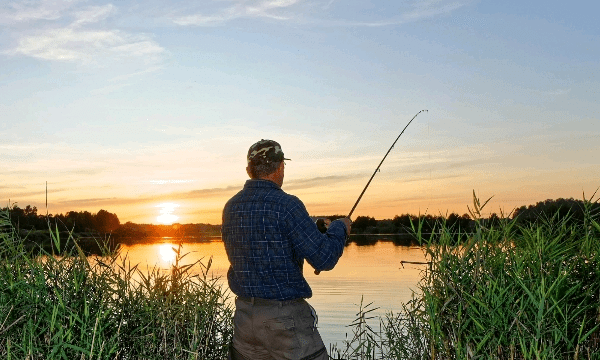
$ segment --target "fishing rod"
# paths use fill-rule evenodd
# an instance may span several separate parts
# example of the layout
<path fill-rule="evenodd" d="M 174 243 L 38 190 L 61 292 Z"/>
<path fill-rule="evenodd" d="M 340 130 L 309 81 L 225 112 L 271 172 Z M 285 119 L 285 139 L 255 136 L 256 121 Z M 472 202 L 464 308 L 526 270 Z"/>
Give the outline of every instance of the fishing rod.
<path fill-rule="evenodd" d="M 350 218 L 365 192 L 368 187 L 376 174 L 379 171 L 382 164 L 388 155 L 394 147 L 396 143 L 413 120 L 422 112 L 428 112 L 428 110 L 421 110 L 411 119 L 398 136 L 381 161 L 364 188 L 351 210 L 347 218 Z"/>
<path fill-rule="evenodd" d="M 428 112 L 428 110 L 421 110 L 409 121 L 402 131 L 398 136 L 392 145 L 388 150 L 383 158 L 377 167 L 369 180 L 356 201 L 350 212 L 346 218 L 350 219 L 351 216 L 364 194 L 377 172 L 379 171 L 382 164 L 395 145 L 406 129 L 418 115 L 422 112 Z M 315 274 L 317 275 L 321 272 L 315 270 Z"/>

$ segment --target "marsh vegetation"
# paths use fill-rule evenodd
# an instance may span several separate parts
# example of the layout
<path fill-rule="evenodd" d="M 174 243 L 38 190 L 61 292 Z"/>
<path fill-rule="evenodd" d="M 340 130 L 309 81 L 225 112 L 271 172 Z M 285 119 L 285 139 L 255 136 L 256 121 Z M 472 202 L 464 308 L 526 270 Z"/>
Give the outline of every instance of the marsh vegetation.
<path fill-rule="evenodd" d="M 372 359 L 600 359 L 600 214 L 597 201 L 584 200 L 580 218 L 575 218 L 572 212 L 557 212 L 552 215 L 542 214 L 533 221 L 505 218 L 491 226 L 481 219 L 483 206 L 475 196 L 471 216 L 475 220 L 474 233 L 463 233 L 444 222 L 436 224 L 436 236 L 425 240 L 421 235 L 423 227 L 421 222 L 413 223 L 414 234 L 421 240 L 430 262 L 418 287 L 421 292 L 395 313 L 389 313 L 376 329 L 367 321 L 372 304 L 359 308 L 353 331 L 344 348 L 333 353 L 337 358 Z"/>
<path fill-rule="evenodd" d="M 143 271 L 116 253 L 104 252 L 104 256 L 91 260 L 81 250 L 72 236 L 62 239 L 58 230 L 50 232 L 51 240 L 58 252 L 35 257 L 28 253 L 5 212 L 0 218 L 2 228 L 0 246 L 0 359 L 215 359 L 224 358 L 232 331 L 231 322 L 232 310 L 227 304 L 224 292 L 215 280 L 206 276 L 209 265 L 199 262 L 181 267 L 177 260 L 169 274 L 155 268 Z M 200 267 L 199 275 L 191 275 L 190 269 Z M 176 260 L 184 257 L 179 247 Z"/>
<path fill-rule="evenodd" d="M 370 319 L 377 304 L 360 304 L 355 320 L 349 327 L 347 341 L 329 351 L 334 359 L 600 359 L 600 212 L 597 201 L 583 200 L 580 215 L 571 211 L 539 214 L 528 221 L 502 216 L 494 224 L 481 217 L 483 205 L 475 197 L 470 216 L 474 225 L 467 230 L 443 220 L 436 222 L 430 232 L 419 219 L 410 222 L 410 229 L 426 253 L 429 264 L 424 267 L 422 279 L 413 298 L 396 311 L 380 318 Z M 60 233 L 54 223 L 48 233 L 54 246 L 42 256 L 34 256 L 23 246 L 24 242 L 4 210 L 0 215 L 0 359 L 225 359 L 232 332 L 231 319 L 233 314 L 226 293 L 208 273 L 210 262 L 199 261 L 185 266 L 176 260 L 170 271 L 143 270 L 109 249 L 100 258 L 86 257 L 71 234 Z M 177 259 L 185 257 L 182 248 L 176 248 Z"/>

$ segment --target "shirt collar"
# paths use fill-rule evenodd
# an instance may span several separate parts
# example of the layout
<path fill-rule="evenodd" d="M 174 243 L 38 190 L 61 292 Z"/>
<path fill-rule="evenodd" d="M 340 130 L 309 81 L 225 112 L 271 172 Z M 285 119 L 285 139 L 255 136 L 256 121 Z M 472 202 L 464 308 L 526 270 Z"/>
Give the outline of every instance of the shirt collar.
<path fill-rule="evenodd" d="M 275 183 L 269 180 L 263 179 L 251 179 L 247 180 L 244 186 L 246 188 L 267 188 L 280 189 L 280 187 Z"/>

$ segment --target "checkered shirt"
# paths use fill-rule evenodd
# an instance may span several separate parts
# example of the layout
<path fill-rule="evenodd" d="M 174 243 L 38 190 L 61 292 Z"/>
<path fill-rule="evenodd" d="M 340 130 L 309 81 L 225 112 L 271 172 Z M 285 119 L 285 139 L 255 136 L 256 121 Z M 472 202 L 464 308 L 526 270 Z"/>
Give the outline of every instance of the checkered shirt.
<path fill-rule="evenodd" d="M 256 297 L 281 301 L 302 298 L 310 298 L 313 292 L 304 277 L 302 271 L 304 259 L 317 270 L 323 271 L 333 269 L 343 252 L 346 239 L 346 225 L 341 221 L 333 221 L 325 234 L 321 233 L 310 217 L 304 205 L 297 197 L 286 193 L 272 181 L 251 179 L 246 182 L 244 188 L 226 203 L 223 211 L 222 224 L 222 236 L 229 261 L 231 265 L 227 275 L 230 289 L 234 294 L 244 297 Z"/>

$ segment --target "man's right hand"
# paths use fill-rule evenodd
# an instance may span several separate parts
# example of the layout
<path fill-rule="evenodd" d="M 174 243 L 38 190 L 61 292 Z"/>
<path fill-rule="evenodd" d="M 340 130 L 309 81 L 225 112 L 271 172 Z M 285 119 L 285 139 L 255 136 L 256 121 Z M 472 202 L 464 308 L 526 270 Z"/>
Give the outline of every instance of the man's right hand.
<path fill-rule="evenodd" d="M 339 220 L 343 221 L 346 227 L 346 235 L 349 236 L 351 232 L 351 227 L 352 221 L 347 217 L 339 219 Z M 320 273 L 320 271 L 316 270 L 314 271 L 315 275 L 319 275 Z"/>
<path fill-rule="evenodd" d="M 347 235 L 349 236 L 351 232 L 351 226 L 352 222 L 349 217 L 344 217 L 346 218 L 339 219 L 343 221 L 346 226 L 347 231 Z"/>

